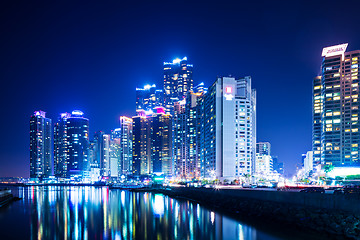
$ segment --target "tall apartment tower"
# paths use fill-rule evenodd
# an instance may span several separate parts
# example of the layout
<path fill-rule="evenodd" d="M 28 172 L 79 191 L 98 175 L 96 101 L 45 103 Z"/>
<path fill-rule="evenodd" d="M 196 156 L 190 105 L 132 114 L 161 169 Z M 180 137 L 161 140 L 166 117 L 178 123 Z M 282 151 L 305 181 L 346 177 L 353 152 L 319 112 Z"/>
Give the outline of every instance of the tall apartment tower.
<path fill-rule="evenodd" d="M 151 141 L 150 136 L 150 130 L 148 118 L 145 116 L 136 116 L 132 118 L 133 126 L 133 143 L 132 148 L 133 146 L 132 161 L 132 175 L 142 175 L 150 173 L 151 165 L 150 145 Z"/>
<path fill-rule="evenodd" d="M 348 44 L 343 44 L 324 48 L 322 52 L 323 61 L 321 67 L 321 76 L 314 78 L 313 85 L 313 151 L 314 165 L 321 163 L 321 164 L 337 166 L 346 166 L 359 165 L 359 143 L 360 145 L 359 130 L 360 126 L 359 121 L 359 66 L 360 50 L 345 52 Z"/>
<path fill-rule="evenodd" d="M 198 127 L 201 123 L 202 116 L 201 118 L 199 107 L 202 105 L 199 102 L 204 96 L 207 90 L 202 82 L 188 93 L 186 99 L 176 102 L 174 106 L 173 127 L 173 143 L 174 173 L 176 177 L 187 178 L 191 179 L 200 177 L 200 143 L 203 139 L 198 138 L 200 137 L 202 132 Z"/>
<path fill-rule="evenodd" d="M 46 118 L 46 113 L 42 111 L 36 111 L 30 118 L 30 178 L 45 178 L 51 175 L 52 149 L 52 126 L 51 119 Z"/>
<path fill-rule="evenodd" d="M 145 85 L 144 88 L 136 88 L 136 110 L 139 110 L 152 111 L 152 109 L 156 107 L 163 106 L 163 90 L 161 89 L 156 89 L 156 85 L 154 84 L 152 85 Z"/>
<path fill-rule="evenodd" d="M 188 64 L 186 56 L 182 59 L 176 59 L 171 62 L 164 62 L 164 102 L 166 110 L 166 114 L 167 113 L 173 114 L 173 107 L 175 102 L 183 100 L 186 96 L 189 91 L 193 89 L 193 64 Z"/>
<path fill-rule="evenodd" d="M 109 177 L 110 175 L 110 135 L 105 133 L 101 131 L 97 131 L 94 136 L 94 140 L 97 144 L 96 160 L 99 164 L 100 172 L 101 177 Z"/>
<path fill-rule="evenodd" d="M 67 119 L 71 117 L 71 113 L 61 113 L 54 127 L 54 175 L 59 178 L 66 178 L 67 176 L 68 151 L 69 145 L 67 134 Z"/>
<path fill-rule="evenodd" d="M 172 120 L 170 115 L 164 113 L 165 109 L 162 107 L 158 107 L 154 109 L 155 113 L 150 116 L 137 116 L 133 117 L 133 156 L 132 173 L 135 175 L 142 175 L 162 172 L 167 176 L 171 176 L 173 171 L 172 170 Z"/>
<path fill-rule="evenodd" d="M 121 174 L 128 175 L 132 173 L 132 155 L 133 127 L 133 120 L 130 118 L 121 115 L 120 120 L 120 127 L 119 131 L 120 143 L 120 154 L 121 168 L 119 174 Z"/>
<path fill-rule="evenodd" d="M 54 145 L 55 159 L 54 163 L 55 167 L 55 175 L 59 177 L 74 178 L 80 179 L 86 177 L 86 172 L 89 170 L 90 166 L 88 155 L 89 155 L 89 120 L 83 117 L 84 113 L 78 110 L 74 110 L 71 114 L 65 113 L 60 114 L 60 117 L 54 128 Z"/>
<path fill-rule="evenodd" d="M 203 137 L 205 141 L 202 147 L 205 151 L 201 155 L 201 173 L 203 177 L 215 177 L 221 179 L 233 179 L 246 174 L 252 174 L 254 171 L 256 132 L 256 94 L 255 90 L 251 88 L 251 77 L 236 79 L 232 77 L 221 77 L 216 80 L 209 89 L 204 100 L 204 123 L 202 131 Z"/>

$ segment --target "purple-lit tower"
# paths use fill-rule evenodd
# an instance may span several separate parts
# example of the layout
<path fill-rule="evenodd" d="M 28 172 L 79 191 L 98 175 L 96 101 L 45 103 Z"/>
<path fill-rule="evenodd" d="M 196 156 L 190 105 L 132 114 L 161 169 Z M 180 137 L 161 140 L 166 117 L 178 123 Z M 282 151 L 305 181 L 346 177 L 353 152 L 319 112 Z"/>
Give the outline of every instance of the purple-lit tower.
<path fill-rule="evenodd" d="M 30 178 L 35 179 L 40 179 L 49 177 L 51 174 L 52 150 L 51 133 L 51 119 L 45 117 L 46 112 L 41 111 L 36 111 L 30 118 Z"/>

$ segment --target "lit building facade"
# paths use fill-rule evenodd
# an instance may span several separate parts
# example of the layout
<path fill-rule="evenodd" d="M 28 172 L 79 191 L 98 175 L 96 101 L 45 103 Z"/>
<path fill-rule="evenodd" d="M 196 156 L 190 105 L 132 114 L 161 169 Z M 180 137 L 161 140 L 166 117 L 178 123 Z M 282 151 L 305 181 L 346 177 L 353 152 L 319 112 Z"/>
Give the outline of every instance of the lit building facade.
<path fill-rule="evenodd" d="M 154 114 L 147 116 L 137 116 L 133 117 L 133 141 L 132 145 L 133 149 L 133 156 L 132 173 L 135 175 L 144 175 L 162 172 L 167 176 L 171 176 L 173 171 L 172 168 L 172 120 L 170 115 L 165 113 L 163 107 L 159 107 L 154 110 Z"/>
<path fill-rule="evenodd" d="M 258 175 L 267 177 L 273 170 L 273 164 L 272 157 L 269 155 L 256 153 L 255 164 L 255 173 Z"/>
<path fill-rule="evenodd" d="M 304 165 L 305 174 L 308 175 L 309 175 L 310 172 L 313 171 L 314 166 L 313 165 L 313 151 L 308 151 L 305 156 L 303 165 Z"/>
<path fill-rule="evenodd" d="M 54 127 L 54 146 L 55 158 L 54 162 L 55 168 L 55 176 L 62 178 L 72 178 L 81 179 L 87 176 L 89 169 L 90 171 L 89 152 L 89 120 L 83 117 L 84 113 L 78 110 L 74 110 L 71 114 L 67 113 L 62 113 Z"/>
<path fill-rule="evenodd" d="M 204 118 L 201 114 L 202 100 L 207 90 L 202 83 L 192 89 L 194 91 L 189 91 L 186 98 L 184 100 L 176 102 L 174 106 L 173 131 L 174 140 L 173 138 L 174 176 L 182 178 L 187 178 L 191 179 L 200 177 L 200 170 L 201 166 L 200 161 L 201 141 L 205 141 L 202 137 L 203 133 L 199 126 L 203 127 L 203 122 Z"/>
<path fill-rule="evenodd" d="M 51 119 L 46 118 L 46 113 L 42 111 L 36 111 L 30 118 L 30 177 L 35 179 L 44 178 L 51 176 L 52 172 L 51 163 L 52 165 L 52 126 Z"/>
<path fill-rule="evenodd" d="M 59 117 L 57 122 L 55 123 L 54 130 L 54 175 L 59 178 L 66 178 L 67 176 L 68 151 L 69 146 L 67 134 L 67 119 L 71 117 L 71 113 L 62 113 Z"/>
<path fill-rule="evenodd" d="M 193 65 L 188 63 L 186 56 L 182 59 L 176 59 L 171 62 L 164 62 L 164 100 L 166 111 L 166 113 L 173 115 L 173 108 L 175 102 L 183 100 L 186 96 L 189 91 L 193 89 Z"/>
<path fill-rule="evenodd" d="M 120 127 L 119 131 L 120 143 L 120 161 L 121 161 L 120 165 L 121 165 L 119 173 L 120 174 L 128 175 L 132 173 L 132 154 L 133 148 L 132 144 L 133 138 L 133 120 L 130 118 L 121 115 L 120 120 Z"/>
<path fill-rule="evenodd" d="M 163 96 L 163 90 L 161 89 L 156 89 L 156 85 L 154 84 L 152 85 L 145 85 L 144 88 L 136 88 L 136 110 L 140 110 L 151 111 L 156 107 L 162 106 L 164 101 Z"/>
<path fill-rule="evenodd" d="M 149 174 L 151 167 L 150 144 L 151 139 L 150 138 L 150 131 L 149 122 L 146 116 L 136 116 L 132 118 L 133 122 L 133 140 L 132 145 L 133 149 L 132 158 L 132 175 L 142 175 Z"/>
<path fill-rule="evenodd" d="M 199 110 L 199 115 L 203 111 L 204 123 L 200 130 L 203 135 L 204 142 L 200 147 L 204 149 L 203 153 L 200 152 L 201 171 L 201 175 L 208 178 L 229 179 L 234 179 L 254 172 L 256 133 L 256 94 L 255 90 L 251 88 L 251 77 L 236 79 L 232 77 L 221 77 L 216 80 L 209 89 L 205 96 L 203 110 Z"/>
<path fill-rule="evenodd" d="M 359 95 L 359 66 L 360 50 L 348 52 L 346 52 L 347 44 L 343 44 L 325 48 L 322 53 L 323 59 L 321 69 L 321 76 L 314 79 L 313 86 L 313 143 L 314 163 L 315 165 L 319 163 L 327 165 L 340 166 L 355 166 L 360 164 L 359 159 L 359 145 L 360 141 L 359 136 L 359 103 L 358 99 Z"/>
<path fill-rule="evenodd" d="M 83 112 L 77 110 L 73 110 L 69 118 L 67 118 L 66 126 L 67 130 L 68 154 L 67 157 L 67 177 L 72 177 L 83 178 L 86 173 L 89 169 L 88 153 L 89 145 L 89 120 L 83 117 Z"/>
<path fill-rule="evenodd" d="M 110 135 L 105 133 L 101 131 L 95 132 L 94 139 L 97 144 L 96 151 L 96 160 L 99 164 L 100 172 L 101 177 L 109 177 L 110 175 Z"/>
<path fill-rule="evenodd" d="M 257 153 L 261 155 L 271 155 L 271 144 L 268 142 L 260 142 L 256 143 L 256 153 Z"/>

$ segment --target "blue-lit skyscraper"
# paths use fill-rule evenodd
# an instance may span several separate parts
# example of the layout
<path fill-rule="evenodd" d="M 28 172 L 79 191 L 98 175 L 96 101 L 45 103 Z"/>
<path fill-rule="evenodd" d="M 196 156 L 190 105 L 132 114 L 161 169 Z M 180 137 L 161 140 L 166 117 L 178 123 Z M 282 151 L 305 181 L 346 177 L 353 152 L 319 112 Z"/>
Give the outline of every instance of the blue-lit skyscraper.
<path fill-rule="evenodd" d="M 156 89 L 156 85 L 154 84 L 152 85 L 145 85 L 144 88 L 136 88 L 136 110 L 152 111 L 155 107 L 163 106 L 163 90 L 161 89 Z"/>
<path fill-rule="evenodd" d="M 173 107 L 175 102 L 180 101 L 186 98 L 187 93 L 193 88 L 193 65 L 188 63 L 186 56 L 182 59 L 176 59 L 171 62 L 164 62 L 164 101 L 167 114 L 168 113 L 173 114 Z"/>
<path fill-rule="evenodd" d="M 61 114 L 57 124 L 55 126 L 55 156 L 55 163 L 56 167 L 55 174 L 60 177 L 81 179 L 86 176 L 86 172 L 89 171 L 90 167 L 88 156 L 89 152 L 89 120 L 83 117 L 83 112 L 74 109 L 71 114 L 65 113 Z"/>
<path fill-rule="evenodd" d="M 54 175 L 59 178 L 66 178 L 67 176 L 67 172 L 68 152 L 68 148 L 69 146 L 67 134 L 67 119 L 71 117 L 71 113 L 61 113 L 58 120 L 55 124 L 54 129 Z"/>
<path fill-rule="evenodd" d="M 52 132 L 51 119 L 45 117 L 46 112 L 41 111 L 36 111 L 30 118 L 30 178 L 45 178 L 51 175 L 52 149 Z"/>

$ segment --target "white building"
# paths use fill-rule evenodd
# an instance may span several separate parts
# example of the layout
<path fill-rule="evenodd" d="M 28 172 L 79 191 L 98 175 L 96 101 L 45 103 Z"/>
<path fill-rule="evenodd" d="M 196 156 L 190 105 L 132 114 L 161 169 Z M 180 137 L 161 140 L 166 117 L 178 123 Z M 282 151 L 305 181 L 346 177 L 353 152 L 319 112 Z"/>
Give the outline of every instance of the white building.
<path fill-rule="evenodd" d="M 255 167 L 255 171 L 257 175 L 264 176 L 268 176 L 272 173 L 273 169 L 273 164 L 272 157 L 269 155 L 256 153 Z"/>
<path fill-rule="evenodd" d="M 313 165 L 313 151 L 308 151 L 306 154 L 305 158 L 304 159 L 304 165 L 305 175 L 309 175 L 309 172 L 312 171 L 314 166 Z"/>
<path fill-rule="evenodd" d="M 204 129 L 201 129 L 204 135 L 205 142 L 203 147 L 206 149 L 201 163 L 201 172 L 204 177 L 213 177 L 214 173 L 219 180 L 226 179 L 231 180 L 247 174 L 253 174 L 253 165 L 255 158 L 256 128 L 256 94 L 255 90 L 251 88 L 251 77 L 247 77 L 239 79 L 232 77 L 221 77 L 210 87 L 205 97 L 204 105 Z"/>

